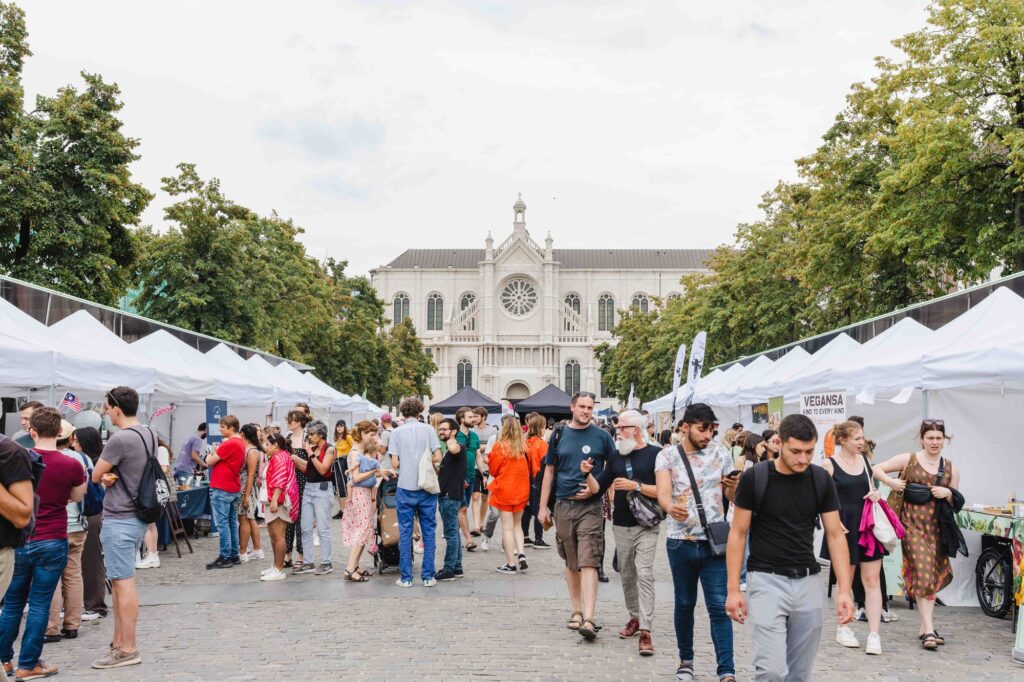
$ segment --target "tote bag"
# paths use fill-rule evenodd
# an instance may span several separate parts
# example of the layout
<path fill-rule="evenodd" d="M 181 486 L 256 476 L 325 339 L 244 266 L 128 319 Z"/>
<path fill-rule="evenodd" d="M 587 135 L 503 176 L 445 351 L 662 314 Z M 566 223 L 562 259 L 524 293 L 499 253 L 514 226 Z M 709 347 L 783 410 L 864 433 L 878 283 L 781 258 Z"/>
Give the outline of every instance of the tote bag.
<path fill-rule="evenodd" d="M 432 451 L 427 447 L 420 459 L 418 471 L 418 484 L 421 489 L 430 494 L 439 494 L 440 488 L 437 474 L 434 468 L 432 460 L 433 456 Z"/>

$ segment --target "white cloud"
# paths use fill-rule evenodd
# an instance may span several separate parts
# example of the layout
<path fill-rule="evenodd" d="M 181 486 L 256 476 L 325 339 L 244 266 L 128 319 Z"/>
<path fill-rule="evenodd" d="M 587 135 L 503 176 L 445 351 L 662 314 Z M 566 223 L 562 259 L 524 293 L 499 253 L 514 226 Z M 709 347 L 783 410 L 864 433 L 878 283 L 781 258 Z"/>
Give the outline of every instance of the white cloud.
<path fill-rule="evenodd" d="M 64 0 L 36 0 L 25 4 L 33 53 L 24 71 L 27 95 L 50 94 L 86 69 L 122 85 L 126 133 L 143 140 L 135 176 L 153 191 L 179 161 L 196 162 L 202 175 L 220 177 L 228 196 L 265 214 L 274 209 L 303 227 L 310 254 L 348 259 L 354 272 L 365 272 L 412 246 L 481 246 L 489 229 L 499 241 L 510 229 L 512 200 L 521 190 L 529 206 L 528 225 L 539 238 L 550 230 L 558 247 L 629 244 L 644 247 L 704 247 L 730 241 L 737 223 L 756 218 L 758 198 L 781 178 L 793 178 L 793 159 L 812 150 L 842 104 L 850 83 L 872 77 L 874 55 L 894 55 L 890 40 L 923 24 L 925 3 L 811 1 L 687 3 L 535 2 L 524 0 L 383 1 L 282 3 L 229 1 L 158 4 L 123 1 L 98 4 Z M 159 195 L 144 217 L 159 227 L 167 198 Z"/>

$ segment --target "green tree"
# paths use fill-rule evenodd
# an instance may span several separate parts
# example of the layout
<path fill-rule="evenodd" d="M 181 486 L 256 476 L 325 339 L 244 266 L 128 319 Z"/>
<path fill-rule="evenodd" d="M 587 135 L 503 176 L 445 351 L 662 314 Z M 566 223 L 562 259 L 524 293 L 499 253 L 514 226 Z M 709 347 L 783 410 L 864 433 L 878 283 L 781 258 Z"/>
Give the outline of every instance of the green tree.
<path fill-rule="evenodd" d="M 117 85 L 105 83 L 100 75 L 81 73 L 86 85 L 81 91 L 69 86 L 60 89 L 55 97 L 38 96 L 33 112 L 24 112 L 21 70 L 29 52 L 23 11 L 12 4 L 0 3 L 0 197 L 0 268 L 8 274 L 103 303 L 114 303 L 127 287 L 135 254 L 131 230 L 150 200 L 150 192 L 132 180 L 128 165 L 139 158 L 134 151 L 140 142 L 124 135 L 118 114 L 123 106 Z"/>
<path fill-rule="evenodd" d="M 387 355 L 389 366 L 389 372 L 383 392 L 384 402 L 396 405 L 401 397 L 425 395 L 432 398 L 432 393 L 429 387 L 429 378 L 437 369 L 432 359 L 426 354 L 410 320 L 406 318 L 387 333 Z"/>

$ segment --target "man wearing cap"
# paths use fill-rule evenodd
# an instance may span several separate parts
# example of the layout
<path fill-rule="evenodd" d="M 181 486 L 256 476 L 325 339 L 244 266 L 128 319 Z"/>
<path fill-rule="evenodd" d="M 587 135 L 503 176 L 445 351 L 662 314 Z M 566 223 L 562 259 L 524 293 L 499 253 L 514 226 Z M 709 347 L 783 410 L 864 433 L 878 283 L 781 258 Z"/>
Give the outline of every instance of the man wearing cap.
<path fill-rule="evenodd" d="M 655 471 L 659 504 L 668 515 L 665 520 L 668 558 L 673 580 L 675 604 L 675 627 L 679 660 L 675 680 L 686 682 L 694 680 L 694 612 L 699 581 L 703 589 L 717 661 L 717 674 L 721 682 L 735 682 L 732 622 L 725 610 L 728 585 L 725 554 L 717 555 L 713 552 L 706 529 L 698 511 L 697 498 L 699 494 L 706 524 L 726 521 L 725 499 L 733 500 L 738 478 L 729 476 L 734 467 L 731 453 L 721 444 L 712 440 L 716 416 L 708 404 L 694 403 L 686 408 L 681 422 L 679 444 L 665 448 L 657 457 Z"/>
<path fill-rule="evenodd" d="M 384 413 L 381 417 L 381 423 L 379 437 L 381 443 L 386 449 L 389 444 L 391 435 L 393 429 L 393 419 L 391 413 Z"/>
<path fill-rule="evenodd" d="M 57 642 L 63 638 L 72 639 L 76 638 L 82 621 L 82 611 L 84 600 L 84 588 L 82 576 L 82 556 L 87 535 L 87 526 L 83 502 L 69 502 L 66 506 L 68 546 L 67 564 L 62 573 L 58 587 L 55 591 L 50 607 L 49 619 L 44 640 L 48 643 Z M 61 433 L 56 442 L 59 451 L 79 464 L 87 476 L 91 467 L 86 455 L 77 452 L 70 448 L 70 440 L 75 427 L 69 422 L 61 420 Z M 61 621 L 61 610 L 64 616 Z"/>
<path fill-rule="evenodd" d="M 61 434 L 61 415 L 55 408 L 41 407 L 34 410 L 30 419 L 29 432 L 35 444 L 34 451 L 40 456 L 45 467 L 36 490 L 39 502 L 33 533 L 25 545 L 16 550 L 14 577 L 4 596 L 4 607 L 0 617 L 0 659 L 7 674 L 23 680 L 56 675 L 58 668 L 43 661 L 41 657 L 52 596 L 66 564 L 68 554 L 67 503 L 80 501 L 86 493 L 86 477 L 82 466 L 58 451 L 57 440 Z M 26 603 L 28 610 L 16 670 L 14 664 L 14 643 L 18 636 Z"/>

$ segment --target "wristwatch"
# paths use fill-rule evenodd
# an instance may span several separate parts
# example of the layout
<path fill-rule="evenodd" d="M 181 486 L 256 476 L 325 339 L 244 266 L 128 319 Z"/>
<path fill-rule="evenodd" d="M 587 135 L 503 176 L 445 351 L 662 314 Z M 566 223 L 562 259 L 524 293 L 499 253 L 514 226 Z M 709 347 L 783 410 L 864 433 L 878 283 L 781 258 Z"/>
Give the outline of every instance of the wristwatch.
<path fill-rule="evenodd" d="M 641 493 L 642 493 L 642 486 L 640 482 L 638 480 L 636 483 L 636 492 Z"/>

